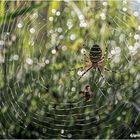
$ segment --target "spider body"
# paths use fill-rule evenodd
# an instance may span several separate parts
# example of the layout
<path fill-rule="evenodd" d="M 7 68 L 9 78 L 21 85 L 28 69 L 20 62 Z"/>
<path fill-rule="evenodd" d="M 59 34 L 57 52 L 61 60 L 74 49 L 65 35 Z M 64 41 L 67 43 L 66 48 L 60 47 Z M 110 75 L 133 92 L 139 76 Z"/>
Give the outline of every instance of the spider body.
<path fill-rule="evenodd" d="M 104 66 L 105 60 L 104 62 L 104 57 L 102 55 L 102 51 L 99 45 L 93 45 L 91 49 L 89 54 L 90 60 L 92 64 L 92 68 L 94 69 L 98 69 L 102 70 L 102 69 Z"/>
<path fill-rule="evenodd" d="M 96 63 L 94 64 L 98 63 L 98 60 L 99 62 L 102 56 L 102 51 L 99 45 L 93 45 L 91 49 L 89 54 L 90 60 L 93 64 Z"/>
<path fill-rule="evenodd" d="M 79 79 L 80 80 L 90 69 L 94 69 L 99 71 L 103 78 L 102 72 L 103 68 L 104 68 L 104 69 L 110 71 L 106 68 L 103 67 L 105 66 L 105 62 L 103 54 L 102 56 L 102 51 L 99 45 L 96 44 L 92 46 L 89 53 L 89 55 L 88 57 L 85 53 L 84 55 L 86 56 L 85 63 L 85 67 L 84 65 L 85 70 L 87 67 L 87 71 L 86 69 L 85 71 L 81 76 Z"/>

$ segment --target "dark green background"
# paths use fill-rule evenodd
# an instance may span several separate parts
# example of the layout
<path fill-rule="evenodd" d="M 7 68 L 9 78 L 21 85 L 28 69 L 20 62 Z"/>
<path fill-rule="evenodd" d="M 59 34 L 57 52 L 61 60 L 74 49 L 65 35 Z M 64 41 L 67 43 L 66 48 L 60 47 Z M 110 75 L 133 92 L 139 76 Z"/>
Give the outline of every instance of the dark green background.
<path fill-rule="evenodd" d="M 0 111 L 0 138 L 80 138 L 84 139 L 101 138 L 130 138 L 130 134 L 140 134 L 140 120 L 139 116 L 140 94 L 140 50 L 139 39 L 140 27 L 137 18 L 137 12 L 132 10 L 129 1 L 115 1 L 109 0 L 108 2 L 98 1 L 41 1 L 0 1 Z M 99 44 L 105 56 L 106 67 L 117 73 L 103 71 L 104 80 L 98 71 L 92 70 L 85 75 L 79 82 L 78 70 L 81 65 L 81 61 L 84 57 L 80 50 L 86 50 L 87 54 L 93 44 Z M 88 83 L 91 87 L 92 93 L 91 101 L 86 102 L 84 98 L 79 93 Z M 87 27 L 81 27 L 82 22 Z M 50 63 L 46 65 L 46 60 Z M 107 53 L 104 52 L 107 47 Z M 34 33 L 30 32 L 35 29 Z M 22 24 L 22 28 L 18 27 Z"/>

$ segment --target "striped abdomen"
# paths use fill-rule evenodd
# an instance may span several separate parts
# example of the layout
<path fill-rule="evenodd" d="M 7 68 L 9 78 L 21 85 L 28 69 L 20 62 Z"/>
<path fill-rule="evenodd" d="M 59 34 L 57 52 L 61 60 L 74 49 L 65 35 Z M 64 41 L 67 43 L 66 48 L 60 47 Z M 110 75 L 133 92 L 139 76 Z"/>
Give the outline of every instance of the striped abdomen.
<path fill-rule="evenodd" d="M 93 63 L 97 63 L 99 60 L 100 62 L 100 60 L 102 56 L 102 51 L 99 45 L 93 45 L 91 49 L 89 54 L 91 62 Z"/>

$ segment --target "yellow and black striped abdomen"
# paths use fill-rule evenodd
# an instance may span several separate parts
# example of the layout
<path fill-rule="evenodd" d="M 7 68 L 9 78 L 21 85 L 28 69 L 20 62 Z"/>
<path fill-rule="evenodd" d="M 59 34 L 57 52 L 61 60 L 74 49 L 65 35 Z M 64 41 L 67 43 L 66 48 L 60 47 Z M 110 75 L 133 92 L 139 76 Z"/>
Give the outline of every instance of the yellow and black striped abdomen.
<path fill-rule="evenodd" d="M 100 60 L 102 56 L 102 51 L 99 45 L 95 44 L 97 45 L 93 45 L 91 49 L 89 54 L 91 62 L 93 63 L 97 63 L 99 60 L 100 62 Z"/>

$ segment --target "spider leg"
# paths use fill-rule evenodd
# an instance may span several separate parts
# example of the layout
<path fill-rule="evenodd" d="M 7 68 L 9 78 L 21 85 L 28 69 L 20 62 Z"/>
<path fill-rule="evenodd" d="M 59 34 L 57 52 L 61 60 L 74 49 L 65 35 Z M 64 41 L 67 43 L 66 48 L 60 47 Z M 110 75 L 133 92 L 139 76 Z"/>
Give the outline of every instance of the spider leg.
<path fill-rule="evenodd" d="M 85 52 L 84 55 L 88 60 L 89 58 Z"/>
<path fill-rule="evenodd" d="M 82 64 L 84 62 L 89 62 L 89 60 L 87 59 L 83 60 L 81 60 Z"/>
<path fill-rule="evenodd" d="M 81 67 L 77 68 L 72 68 L 68 70 L 71 71 L 72 71 L 80 69 L 84 69 L 84 67 Z"/>
<path fill-rule="evenodd" d="M 122 71 L 117 71 L 111 70 L 107 68 L 103 68 L 107 71 L 111 71 L 110 72 L 123 74 L 127 71 L 120 72 Z"/>
<path fill-rule="evenodd" d="M 92 66 L 86 70 L 79 78 L 78 80 L 80 80 L 90 69 L 94 66 Z"/>
<path fill-rule="evenodd" d="M 105 67 L 104 69 L 107 71 L 113 72 L 116 73 L 116 71 L 113 71 Z"/>
<path fill-rule="evenodd" d="M 108 58 L 106 59 L 111 60 L 113 56 L 113 54 L 111 54 L 108 50 L 107 46 L 105 48 L 105 52 L 104 57 L 106 57 Z M 108 53 L 110 56 L 111 57 L 107 57 L 107 56 Z M 107 43 L 105 44 L 107 45 Z"/>
<path fill-rule="evenodd" d="M 111 86 L 109 82 L 106 80 L 101 71 L 99 67 L 98 66 L 98 71 L 99 71 L 102 77 L 107 83 L 110 87 Z"/>

